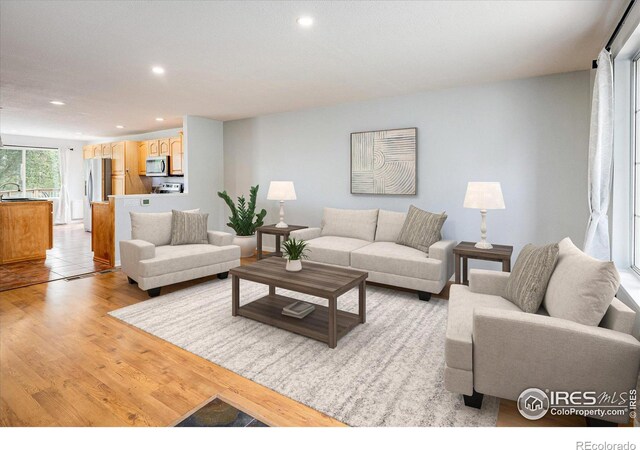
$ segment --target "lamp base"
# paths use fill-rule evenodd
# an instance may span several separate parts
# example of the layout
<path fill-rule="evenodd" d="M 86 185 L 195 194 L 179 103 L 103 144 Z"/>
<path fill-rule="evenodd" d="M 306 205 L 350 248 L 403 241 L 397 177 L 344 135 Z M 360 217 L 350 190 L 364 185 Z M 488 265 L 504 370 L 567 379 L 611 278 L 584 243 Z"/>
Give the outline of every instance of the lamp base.
<path fill-rule="evenodd" d="M 475 244 L 475 247 L 481 249 L 492 249 L 493 247 L 491 244 L 485 241 L 480 241 Z"/>
<path fill-rule="evenodd" d="M 277 228 L 288 228 L 288 224 L 287 224 L 283 221 L 281 221 L 274 226 Z"/>

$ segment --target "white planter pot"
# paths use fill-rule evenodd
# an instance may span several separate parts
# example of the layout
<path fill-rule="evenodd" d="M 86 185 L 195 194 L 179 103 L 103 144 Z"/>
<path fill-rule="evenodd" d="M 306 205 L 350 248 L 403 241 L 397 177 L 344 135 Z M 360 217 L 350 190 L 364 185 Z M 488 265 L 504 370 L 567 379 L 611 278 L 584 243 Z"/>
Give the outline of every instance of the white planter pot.
<path fill-rule="evenodd" d="M 301 260 L 287 260 L 286 266 L 286 270 L 292 272 L 297 272 L 302 270 L 302 267 Z"/>
<path fill-rule="evenodd" d="M 252 257 L 255 253 L 257 243 L 256 240 L 256 235 L 251 236 L 235 236 L 233 242 L 234 245 L 240 246 L 241 250 L 241 257 Z"/>

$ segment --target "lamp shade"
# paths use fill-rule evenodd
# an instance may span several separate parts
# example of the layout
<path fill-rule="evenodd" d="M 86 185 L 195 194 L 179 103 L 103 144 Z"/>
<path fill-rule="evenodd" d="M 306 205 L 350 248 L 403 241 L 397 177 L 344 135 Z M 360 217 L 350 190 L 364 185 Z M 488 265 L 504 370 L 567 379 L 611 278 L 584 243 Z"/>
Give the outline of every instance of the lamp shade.
<path fill-rule="evenodd" d="M 267 196 L 267 200 L 275 200 L 279 201 L 290 200 L 297 200 L 293 182 L 289 181 L 272 181 L 270 184 Z"/>
<path fill-rule="evenodd" d="M 500 182 L 469 182 L 467 188 L 463 206 L 466 208 L 472 208 L 484 210 L 493 209 L 505 209 L 505 205 L 502 193 Z"/>

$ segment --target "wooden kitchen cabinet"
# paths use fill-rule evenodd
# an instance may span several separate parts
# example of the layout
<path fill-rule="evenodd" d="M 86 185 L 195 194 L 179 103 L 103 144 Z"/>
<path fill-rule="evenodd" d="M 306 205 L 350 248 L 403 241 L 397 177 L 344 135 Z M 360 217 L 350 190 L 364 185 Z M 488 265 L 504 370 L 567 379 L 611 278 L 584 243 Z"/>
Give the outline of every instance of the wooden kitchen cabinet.
<path fill-rule="evenodd" d="M 112 158 L 112 145 L 111 143 L 107 143 L 105 144 L 101 144 L 101 157 L 105 159 L 109 159 Z"/>
<path fill-rule="evenodd" d="M 142 141 L 138 143 L 138 175 L 146 175 L 146 159 L 148 155 L 148 141 Z"/>
<path fill-rule="evenodd" d="M 148 142 L 147 140 L 148 154 L 150 156 L 159 156 L 159 141 L 157 140 L 149 140 Z"/>
<path fill-rule="evenodd" d="M 123 175 L 113 175 L 112 178 L 112 195 L 124 195 L 125 193 L 125 176 Z"/>
<path fill-rule="evenodd" d="M 93 146 L 89 145 L 85 145 L 87 146 L 83 146 L 83 159 L 89 159 L 93 158 Z"/>
<path fill-rule="evenodd" d="M 117 142 L 112 144 L 111 143 L 112 161 L 112 176 L 121 176 L 125 174 L 125 142 Z"/>
<path fill-rule="evenodd" d="M 162 139 L 158 141 L 159 143 L 159 155 L 162 156 L 169 156 L 170 154 L 170 138 L 165 138 L 167 139 Z"/>
<path fill-rule="evenodd" d="M 27 201 L 23 202 L 0 202 L 0 228 L 2 232 L 0 236 L 0 264 L 22 261 L 46 259 L 46 250 L 53 248 L 53 203 L 49 201 Z"/>
<path fill-rule="evenodd" d="M 114 209 L 115 200 L 111 197 L 108 202 L 93 202 L 91 210 L 92 218 L 91 248 L 94 254 L 94 260 L 110 266 L 115 266 L 115 216 Z"/>
<path fill-rule="evenodd" d="M 170 155 L 170 175 L 184 175 L 183 166 L 184 160 L 183 156 L 182 139 L 182 134 L 178 137 L 169 139 Z"/>

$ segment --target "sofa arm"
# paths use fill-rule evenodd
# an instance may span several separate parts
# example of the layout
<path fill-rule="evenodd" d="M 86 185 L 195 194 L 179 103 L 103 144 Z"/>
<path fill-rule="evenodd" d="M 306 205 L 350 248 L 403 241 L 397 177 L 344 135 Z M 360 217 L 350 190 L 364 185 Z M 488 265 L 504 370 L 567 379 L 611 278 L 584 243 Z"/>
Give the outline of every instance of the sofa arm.
<path fill-rule="evenodd" d="M 501 310 L 493 308 L 476 308 L 473 314 L 473 368 L 474 386 L 477 392 L 508 399 L 516 400 L 522 391 L 531 387 L 553 390 L 606 392 L 610 395 L 635 389 L 640 365 L 640 342 L 630 335 L 603 328 L 584 325 L 562 319 L 517 311 Z M 608 420 L 623 423 L 627 421 L 626 417 L 604 417 Z"/>
<path fill-rule="evenodd" d="M 601 327 L 629 334 L 632 333 L 635 322 L 636 313 L 630 308 L 618 299 L 614 297 L 603 318 L 599 325 Z"/>
<path fill-rule="evenodd" d="M 291 232 L 289 236 L 292 238 L 295 238 L 299 240 L 304 240 L 306 241 L 317 238 L 321 236 L 321 228 L 305 228 L 307 229 L 296 230 Z"/>
<path fill-rule="evenodd" d="M 475 293 L 500 296 L 503 296 L 510 273 L 492 270 L 476 269 L 471 269 L 469 272 L 469 289 Z"/>
<path fill-rule="evenodd" d="M 153 258 L 155 257 L 155 247 L 153 244 L 143 240 L 125 240 L 119 242 L 121 265 L 122 271 L 130 277 L 137 281 L 139 264 L 140 261 Z"/>
<path fill-rule="evenodd" d="M 208 243 L 212 245 L 221 246 L 232 245 L 234 237 L 232 234 L 225 232 L 215 231 L 207 230 L 208 239 Z"/>
<path fill-rule="evenodd" d="M 445 275 L 445 280 L 449 280 L 454 272 L 454 266 L 453 249 L 457 244 L 457 242 L 452 240 L 442 240 L 435 243 L 430 246 L 428 256 L 431 258 L 439 260 L 443 262 L 443 266 L 446 270 Z"/>

